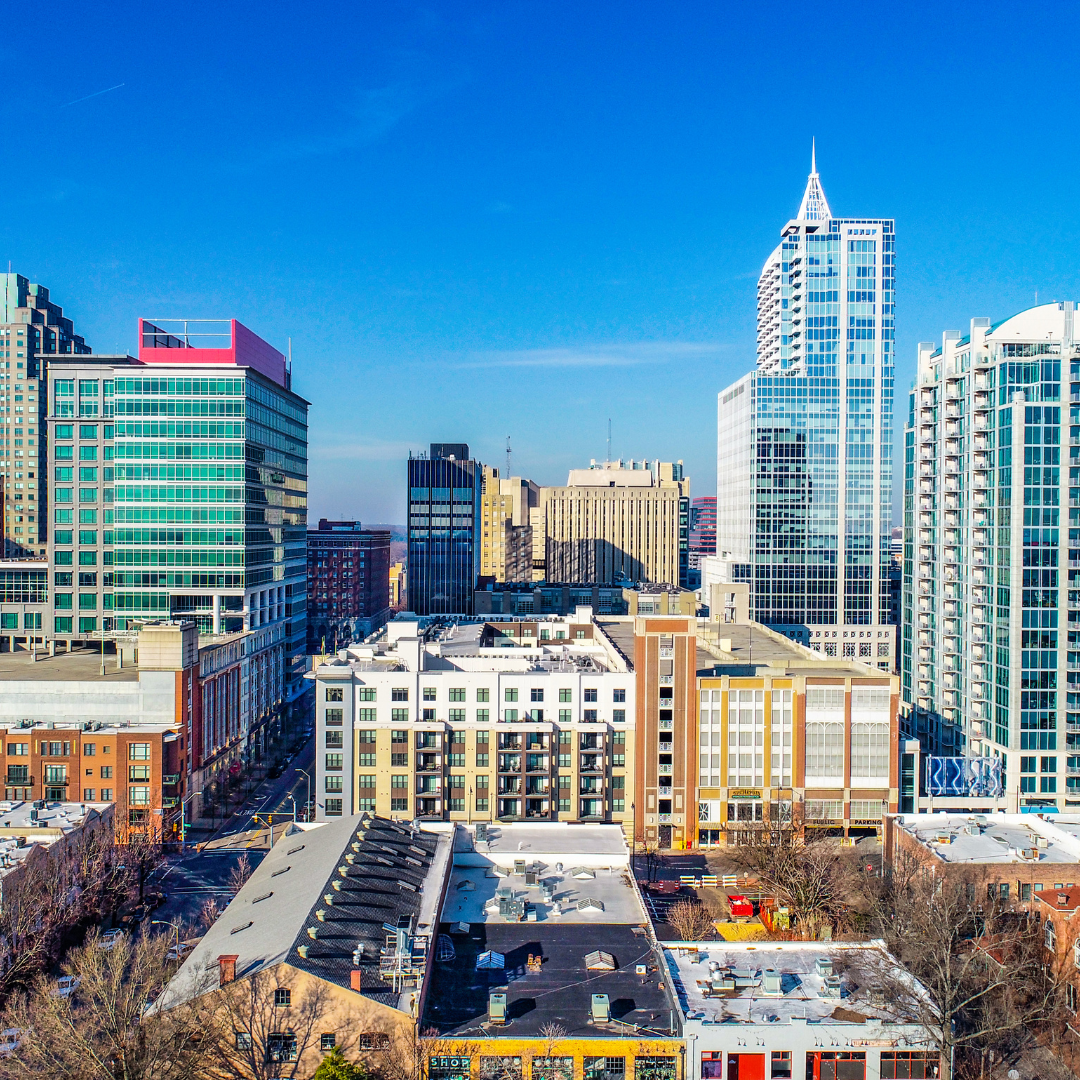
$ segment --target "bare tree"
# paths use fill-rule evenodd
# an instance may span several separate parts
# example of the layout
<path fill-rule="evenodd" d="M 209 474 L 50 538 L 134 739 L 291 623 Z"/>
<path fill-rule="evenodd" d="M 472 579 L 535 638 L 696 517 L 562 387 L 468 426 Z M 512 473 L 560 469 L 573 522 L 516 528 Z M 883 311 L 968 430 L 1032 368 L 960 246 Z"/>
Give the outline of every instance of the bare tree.
<path fill-rule="evenodd" d="M 702 903 L 692 900 L 683 900 L 671 905 L 664 919 L 675 931 L 679 939 L 685 941 L 699 941 L 711 936 L 714 929 L 714 916 Z"/>
<path fill-rule="evenodd" d="M 532 1058 L 532 1068 L 530 1074 L 534 1080 L 574 1080 L 573 1055 L 561 1055 L 557 1053 L 560 1044 L 568 1038 L 569 1032 L 561 1025 L 555 1022 L 546 1022 L 539 1027 L 539 1034 L 543 1042 L 541 1054 Z"/>
<path fill-rule="evenodd" d="M 444 1036 L 434 1027 L 420 1028 L 418 1024 L 411 1024 L 401 1030 L 391 1042 L 385 1061 L 378 1072 L 386 1080 L 421 1080 L 426 1076 L 431 1057 L 458 1056 L 462 1050 L 462 1044 Z M 505 1076 L 500 1072 L 488 1076 L 484 1074 L 482 1061 L 481 1080 L 521 1080 L 520 1074 L 515 1077 Z"/>
<path fill-rule="evenodd" d="M 11 1002 L 0 1020 L 4 1027 L 20 1031 L 19 1051 L 0 1060 L 1 1080 L 37 1080 L 44 1075 L 59 1080 L 190 1080 L 206 1075 L 207 1050 L 213 1043 L 214 1019 L 203 998 L 180 1009 L 147 1015 L 147 1008 L 164 988 L 173 969 L 167 960 L 168 939 L 159 936 L 122 937 L 106 949 L 94 932 L 84 945 L 72 950 L 63 971 L 74 980 L 71 992 L 58 993 L 53 982 L 40 977 L 27 992 Z"/>
<path fill-rule="evenodd" d="M 245 852 L 237 861 L 230 873 L 228 881 L 228 887 L 231 894 L 235 896 L 247 881 L 253 871 L 250 859 Z"/>
<path fill-rule="evenodd" d="M 221 1036 L 217 1042 L 214 1055 L 214 1074 L 230 1080 L 286 1080 L 310 1076 L 313 1071 L 312 1053 L 319 1050 L 321 1033 L 337 1004 L 328 984 L 316 979 L 297 980 L 292 969 L 282 966 L 264 970 L 227 985 L 215 996 Z M 334 1020 L 337 1043 L 346 1049 L 351 1043 L 350 1033 L 342 1031 L 340 1016 Z"/>
<path fill-rule="evenodd" d="M 216 897 L 210 897 L 205 901 L 200 909 L 197 919 L 198 926 L 205 932 L 215 923 L 222 913 L 223 909 Z"/>
<path fill-rule="evenodd" d="M 1041 926 L 1033 916 L 998 909 L 978 879 L 958 874 L 945 878 L 925 868 L 906 876 L 902 884 L 887 883 L 875 906 L 876 929 L 894 955 L 926 991 L 886 962 L 879 974 L 891 1000 L 915 1018 L 942 1053 L 942 1079 L 948 1080 L 959 1058 L 980 1058 L 987 1049 L 1005 1050 L 1056 1015 L 1060 995 L 1059 984 L 1043 954 Z"/>

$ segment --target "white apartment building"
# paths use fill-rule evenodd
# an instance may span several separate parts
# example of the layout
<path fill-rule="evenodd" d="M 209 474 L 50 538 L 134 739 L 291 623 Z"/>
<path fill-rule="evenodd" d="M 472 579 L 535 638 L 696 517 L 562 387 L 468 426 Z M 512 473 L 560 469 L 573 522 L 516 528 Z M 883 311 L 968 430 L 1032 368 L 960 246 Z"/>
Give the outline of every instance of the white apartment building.
<path fill-rule="evenodd" d="M 392 620 L 385 640 L 369 646 L 352 646 L 310 673 L 316 682 L 316 816 L 318 820 L 368 811 L 400 819 L 420 818 L 462 821 L 529 820 L 629 822 L 633 781 L 635 676 L 630 664 L 593 620 L 591 608 L 578 608 L 574 616 L 541 618 L 534 622 L 463 622 L 421 630 L 418 620 Z"/>

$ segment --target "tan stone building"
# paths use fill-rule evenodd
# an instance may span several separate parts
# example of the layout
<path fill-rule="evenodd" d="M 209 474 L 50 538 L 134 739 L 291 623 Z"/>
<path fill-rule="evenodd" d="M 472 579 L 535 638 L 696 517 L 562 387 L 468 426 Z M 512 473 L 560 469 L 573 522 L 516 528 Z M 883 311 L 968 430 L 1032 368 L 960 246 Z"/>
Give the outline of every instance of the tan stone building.
<path fill-rule="evenodd" d="M 589 469 L 571 470 L 566 487 L 541 488 L 537 518 L 544 528 L 543 577 L 554 582 L 652 582 L 678 585 L 685 571 L 680 562 L 688 559 L 688 525 L 690 482 L 683 474 L 682 462 L 593 462 Z"/>
<path fill-rule="evenodd" d="M 533 482 L 519 477 L 501 478 L 497 468 L 484 466 L 480 535 L 481 563 L 480 575 L 498 582 L 520 582 L 533 580 L 533 530 L 530 513 L 538 504 L 540 488 Z"/>

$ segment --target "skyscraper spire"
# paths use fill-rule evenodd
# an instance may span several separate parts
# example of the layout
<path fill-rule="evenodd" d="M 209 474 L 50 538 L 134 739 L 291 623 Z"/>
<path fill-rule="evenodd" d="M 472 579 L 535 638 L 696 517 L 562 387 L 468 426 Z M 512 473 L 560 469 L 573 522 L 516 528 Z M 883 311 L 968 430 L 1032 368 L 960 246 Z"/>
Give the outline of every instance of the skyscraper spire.
<path fill-rule="evenodd" d="M 804 221 L 823 221 L 832 217 L 816 168 L 816 140 L 812 140 L 812 155 L 811 170 L 796 220 Z"/>

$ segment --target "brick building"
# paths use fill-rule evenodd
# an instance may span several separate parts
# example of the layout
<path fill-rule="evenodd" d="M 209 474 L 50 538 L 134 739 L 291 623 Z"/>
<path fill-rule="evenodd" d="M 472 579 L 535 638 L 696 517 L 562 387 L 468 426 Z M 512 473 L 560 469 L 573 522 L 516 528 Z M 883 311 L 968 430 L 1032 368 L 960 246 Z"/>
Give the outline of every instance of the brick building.
<path fill-rule="evenodd" d="M 328 648 L 364 638 L 388 620 L 390 609 L 390 531 L 363 530 L 359 521 L 334 521 L 320 519 L 318 529 L 308 531 L 307 573 L 309 652 L 321 651 L 324 640 Z"/>

